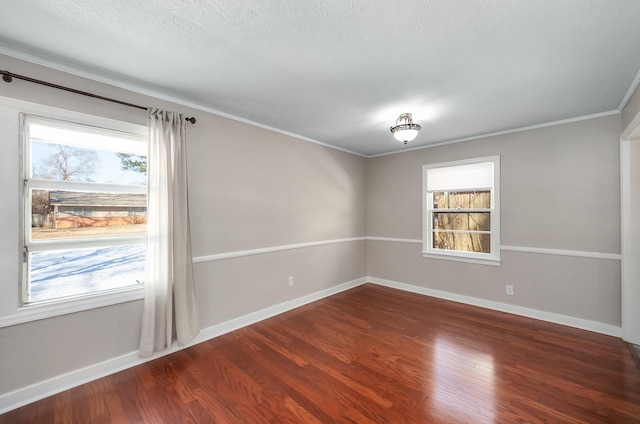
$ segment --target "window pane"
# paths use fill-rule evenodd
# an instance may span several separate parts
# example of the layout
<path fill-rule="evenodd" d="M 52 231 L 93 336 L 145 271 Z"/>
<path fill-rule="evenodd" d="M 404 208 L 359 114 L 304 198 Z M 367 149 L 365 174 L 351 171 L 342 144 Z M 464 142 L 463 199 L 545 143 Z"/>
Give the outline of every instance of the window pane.
<path fill-rule="evenodd" d="M 433 209 L 487 209 L 491 208 L 491 192 L 490 190 L 483 191 L 446 192 L 433 192 Z"/>
<path fill-rule="evenodd" d="M 146 173 L 147 159 L 145 155 L 138 155 L 129 153 L 117 152 L 95 148 L 80 147 L 75 145 L 50 143 L 31 139 L 31 177 L 41 179 L 61 181 L 82 181 L 100 183 L 134 185 L 146 185 Z"/>
<path fill-rule="evenodd" d="M 33 189 L 32 193 L 31 216 L 31 236 L 33 240 L 87 237 L 97 238 L 107 236 L 138 235 L 144 235 L 146 231 L 146 194 L 130 193 L 89 192 L 56 190 L 45 190 Z"/>
<path fill-rule="evenodd" d="M 433 248 L 436 249 L 469 252 L 490 253 L 490 234 L 468 233 L 461 233 L 441 232 L 433 231 Z"/>
<path fill-rule="evenodd" d="M 104 127 L 26 115 L 23 151 L 25 187 L 29 190 L 23 197 L 25 201 L 23 227 L 26 254 L 21 293 L 23 304 L 84 295 L 136 285 L 144 278 L 145 245 L 139 244 L 146 236 L 147 201 L 144 187 L 147 183 L 147 130 L 141 126 L 123 123 L 104 122 Z"/>
<path fill-rule="evenodd" d="M 497 264 L 500 260 L 500 222 L 499 218 L 500 198 L 500 156 L 487 157 L 435 164 L 423 165 L 423 222 L 425 230 L 423 244 L 423 257 L 440 257 L 463 261 L 467 259 L 475 263 L 490 261 L 486 263 Z"/>
<path fill-rule="evenodd" d="M 490 212 L 474 212 L 470 213 L 464 212 L 433 212 L 433 230 L 448 230 L 471 231 L 490 231 L 491 227 L 490 222 Z"/>
<path fill-rule="evenodd" d="M 31 273 L 27 299 L 27 303 L 62 298 L 138 285 L 144 279 L 145 251 L 145 245 L 124 246 L 63 250 L 40 252 L 34 252 L 29 255 Z"/>

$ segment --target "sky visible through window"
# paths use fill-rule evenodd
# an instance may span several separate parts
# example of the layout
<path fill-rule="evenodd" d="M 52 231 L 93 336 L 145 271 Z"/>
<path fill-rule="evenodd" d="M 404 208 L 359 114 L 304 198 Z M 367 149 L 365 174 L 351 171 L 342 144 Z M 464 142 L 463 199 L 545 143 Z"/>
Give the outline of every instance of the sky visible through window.
<path fill-rule="evenodd" d="M 91 178 L 92 181 L 103 183 L 144 185 L 146 177 L 137 172 L 122 170 L 121 165 L 121 161 L 115 152 L 100 150 L 94 150 L 97 155 L 97 162 L 95 165 L 95 171 Z M 32 172 L 42 165 L 50 156 L 55 154 L 57 150 L 56 145 L 51 143 L 33 140 L 31 152 L 32 166 Z"/>

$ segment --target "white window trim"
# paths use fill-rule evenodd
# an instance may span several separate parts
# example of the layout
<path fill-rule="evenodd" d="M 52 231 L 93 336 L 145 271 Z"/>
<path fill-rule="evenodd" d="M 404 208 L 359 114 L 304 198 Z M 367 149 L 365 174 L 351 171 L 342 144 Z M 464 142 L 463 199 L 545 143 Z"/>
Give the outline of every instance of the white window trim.
<path fill-rule="evenodd" d="M 422 255 L 424 258 L 449 260 L 486 265 L 499 266 L 501 262 L 500 251 L 500 156 L 491 156 L 485 157 L 423 165 L 423 188 L 422 192 L 423 202 L 423 248 Z M 434 249 L 431 245 L 431 236 L 433 223 L 431 219 L 431 215 L 433 211 L 429 206 L 429 193 L 427 189 L 427 177 L 429 169 L 459 166 L 480 163 L 493 161 L 494 167 L 492 196 L 491 221 L 491 253 L 487 254 L 486 253 L 451 251 L 439 249 Z"/>
<path fill-rule="evenodd" d="M 80 298 L 71 297 L 49 301 L 45 301 L 18 307 L 14 313 L 6 316 L 0 317 L 0 328 L 73 313 L 127 302 L 140 300 L 144 298 L 144 287 L 136 287 L 132 286 L 111 291 L 106 291 L 90 295 L 84 295 Z"/>
<path fill-rule="evenodd" d="M 144 287 L 132 286 L 84 296 L 77 298 L 71 297 L 21 306 L 19 289 L 22 276 L 24 271 L 22 263 L 22 250 L 16 253 L 15 258 L 19 260 L 16 264 L 17 271 L 14 275 L 19 278 L 12 284 L 3 285 L 0 289 L 0 296 L 7 300 L 0 302 L 0 328 L 102 307 L 140 300 L 144 298 Z M 104 128 L 109 128 L 119 131 L 138 134 L 146 134 L 147 130 L 145 124 L 129 122 L 87 114 L 0 96 L 0 106 L 5 108 L 3 113 L 12 113 L 17 124 L 8 126 L 14 133 L 5 135 L 22 144 L 20 125 L 21 117 L 25 114 Z M 18 237 L 18 246 L 24 246 L 24 233 L 16 228 L 15 233 Z M 20 217 L 24 217 L 24 204 L 21 199 L 18 203 Z M 22 176 L 21 166 L 24 159 L 21 155 L 18 170 Z M 19 154 L 24 155 L 22 146 Z M 143 118 L 137 120 L 143 123 Z M 15 299 L 14 303 L 8 299 Z"/>
<path fill-rule="evenodd" d="M 105 292 L 80 299 L 72 298 L 62 299 L 55 302 L 35 304 L 24 307 L 19 307 L 19 279 L 21 275 L 22 252 L 19 246 L 23 245 L 23 235 L 19 224 L 7 230 L 1 246 L 4 255 L 3 264 L 7 265 L 8 279 L 7 284 L 0 284 L 0 328 L 47 318 L 133 301 L 138 301 L 144 298 L 144 287 L 132 287 L 115 292 Z M 0 140 L 12 154 L 22 154 L 20 131 L 20 114 L 40 115 L 59 120 L 65 120 L 95 126 L 112 128 L 125 132 L 145 134 L 147 130 L 142 116 L 133 116 L 139 123 L 126 122 L 53 107 L 7 97 L 0 96 L 0 118 L 5 125 L 5 130 L 0 136 Z M 23 216 L 24 205 L 18 194 L 20 166 L 17 162 L 9 167 L 12 173 L 3 172 L 5 176 L 13 175 L 15 185 L 8 189 L 9 197 L 17 200 L 20 216 Z M 17 214 L 15 223 L 20 224 Z"/>

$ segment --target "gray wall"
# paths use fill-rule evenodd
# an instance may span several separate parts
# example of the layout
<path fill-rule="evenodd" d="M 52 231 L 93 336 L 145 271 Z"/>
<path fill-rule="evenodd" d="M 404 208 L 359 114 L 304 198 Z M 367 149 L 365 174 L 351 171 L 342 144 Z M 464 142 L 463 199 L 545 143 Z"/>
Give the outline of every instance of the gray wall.
<path fill-rule="evenodd" d="M 507 246 L 616 254 L 620 254 L 620 213 L 619 154 L 620 115 L 554 126 L 370 159 L 367 164 L 367 235 L 392 238 L 422 239 L 422 165 L 492 155 L 501 155 L 501 244 Z M 502 251 L 502 266 L 497 267 L 421 258 L 422 245 L 387 241 L 368 241 L 368 276 L 555 313 L 620 326 L 620 260 L 586 258 L 508 251 Z M 515 296 L 505 296 L 505 284 L 515 285 Z"/>
<path fill-rule="evenodd" d="M 3 69 L 139 104 L 183 112 L 198 119 L 197 125 L 188 127 L 189 190 L 194 257 L 260 248 L 365 236 L 365 177 L 366 159 L 218 116 L 56 71 L 0 55 Z M 354 241 L 223 260 L 199 262 L 194 265 L 203 328 L 366 276 L 366 241 Z M 142 301 L 126 303 L 0 328 L 0 395 L 78 369 L 138 350 Z M 0 108 L 0 156 L 2 160 L 0 195 L 4 203 L 0 213 L 5 225 L 0 243 L 0 273 L 4 285 L 16 285 L 18 281 L 18 149 L 17 116 Z M 0 96 L 8 97 L 135 123 L 146 123 L 146 112 L 16 81 L 0 85 Z M 15 299 L 0 299 L 0 316 L 15 305 Z M 287 276 L 295 276 L 295 286 L 288 287 Z"/>
<path fill-rule="evenodd" d="M 368 236 L 421 239 L 421 170 L 422 164 L 501 154 L 502 176 L 502 245 L 619 254 L 620 246 L 619 145 L 620 115 L 381 157 L 369 160 L 211 114 L 0 55 L 4 69 L 135 103 L 184 112 L 198 118 L 198 123 L 188 128 L 191 215 L 194 254 L 198 259 L 217 254 L 309 242 Z M 371 240 L 331 244 L 214 261 L 198 261 L 195 268 L 202 324 L 204 328 L 368 275 L 394 281 L 537 309 L 620 326 L 620 262 L 613 260 L 503 251 L 500 268 L 421 258 L 421 245 Z M 0 328 L 0 395 L 69 372 L 131 353 L 137 349 L 142 301 L 132 302 Z M 17 117 L 0 111 L 1 199 L 0 218 L 5 225 L 0 243 L 0 270 L 3 285 L 18 284 L 18 240 Z M 145 112 L 16 81 L 11 84 L 0 84 L 0 95 L 135 123 L 146 123 Z M 15 299 L 0 299 L 0 315 L 15 305 Z M 516 296 L 507 298 L 503 290 L 506 283 L 515 285 Z M 296 285 L 287 287 L 287 276 L 295 276 Z"/>

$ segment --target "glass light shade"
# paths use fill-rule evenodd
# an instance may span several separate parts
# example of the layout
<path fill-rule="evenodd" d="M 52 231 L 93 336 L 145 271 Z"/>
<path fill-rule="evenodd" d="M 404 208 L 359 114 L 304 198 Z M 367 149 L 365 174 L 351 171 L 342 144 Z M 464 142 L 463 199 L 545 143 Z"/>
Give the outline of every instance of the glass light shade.
<path fill-rule="evenodd" d="M 394 133 L 394 135 L 395 139 L 401 142 L 406 142 L 411 141 L 416 138 L 418 134 L 418 130 L 416 129 L 407 129 L 403 130 L 399 130 Z"/>
<path fill-rule="evenodd" d="M 395 126 L 390 127 L 391 132 L 393 133 L 395 139 L 406 144 L 410 141 L 416 138 L 418 132 L 421 128 L 421 126 L 417 124 L 413 123 L 412 117 L 412 113 L 405 113 L 400 115 L 396 122 Z"/>

